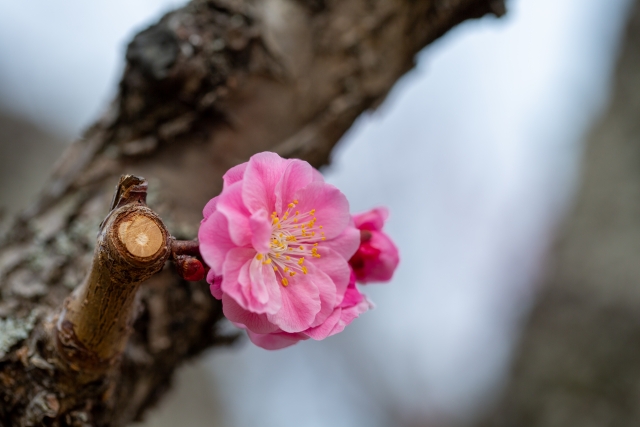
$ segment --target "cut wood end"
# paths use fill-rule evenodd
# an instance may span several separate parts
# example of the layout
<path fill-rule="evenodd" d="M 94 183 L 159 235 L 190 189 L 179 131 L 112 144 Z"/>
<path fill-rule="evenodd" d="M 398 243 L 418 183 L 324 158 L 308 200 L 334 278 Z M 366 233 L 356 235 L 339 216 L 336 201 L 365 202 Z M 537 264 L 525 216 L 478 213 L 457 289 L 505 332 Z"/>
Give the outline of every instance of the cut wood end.
<path fill-rule="evenodd" d="M 146 216 L 139 215 L 130 220 L 124 221 L 118 226 L 118 237 L 128 251 L 133 255 L 140 258 L 147 258 L 155 255 L 164 243 L 164 239 L 162 231 L 157 223 Z"/>

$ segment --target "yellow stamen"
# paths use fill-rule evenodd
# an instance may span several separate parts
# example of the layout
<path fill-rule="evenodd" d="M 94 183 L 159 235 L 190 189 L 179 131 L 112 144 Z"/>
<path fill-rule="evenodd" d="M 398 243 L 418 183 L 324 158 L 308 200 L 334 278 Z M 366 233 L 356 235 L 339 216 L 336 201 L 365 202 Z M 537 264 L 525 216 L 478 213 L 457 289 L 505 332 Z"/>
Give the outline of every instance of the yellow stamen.
<path fill-rule="evenodd" d="M 315 213 L 316 209 L 312 209 L 310 212 L 311 215 L 315 215 Z"/>
<path fill-rule="evenodd" d="M 301 257 L 298 262 L 299 265 L 302 265 L 304 261 L 304 257 Z"/>
<path fill-rule="evenodd" d="M 289 208 L 293 208 L 295 206 L 294 203 L 289 203 L 288 206 Z"/>
<path fill-rule="evenodd" d="M 308 272 L 308 270 L 306 266 L 302 266 L 302 269 L 301 267 L 303 274 L 307 274 Z"/>
<path fill-rule="evenodd" d="M 296 274 L 294 271 L 290 271 L 292 272 L 289 272 L 289 276 L 292 277 Z"/>
<path fill-rule="evenodd" d="M 300 250 L 304 250 L 304 247 L 302 246 L 299 247 Z"/>
<path fill-rule="evenodd" d="M 287 285 L 288 287 L 288 280 L 286 278 L 282 278 L 281 283 L 282 281 L 282 285 L 286 287 Z"/>
<path fill-rule="evenodd" d="M 256 257 L 256 259 L 261 260 L 263 257 L 264 256 L 260 253 L 258 253 Z"/>
<path fill-rule="evenodd" d="M 264 262 L 263 260 L 263 264 L 270 264 L 272 262 L 271 258 L 267 258 Z"/>
<path fill-rule="evenodd" d="M 297 205 L 299 202 L 298 200 L 294 200 L 293 203 Z"/>

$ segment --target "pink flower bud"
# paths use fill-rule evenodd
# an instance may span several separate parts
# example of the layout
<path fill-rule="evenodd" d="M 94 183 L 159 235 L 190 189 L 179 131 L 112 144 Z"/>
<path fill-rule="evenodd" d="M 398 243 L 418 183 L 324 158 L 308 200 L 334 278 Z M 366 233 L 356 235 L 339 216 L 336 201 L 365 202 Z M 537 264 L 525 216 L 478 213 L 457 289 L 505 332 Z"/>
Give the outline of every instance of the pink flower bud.
<path fill-rule="evenodd" d="M 360 231 L 361 235 L 361 242 L 358 249 L 349 262 L 350 266 L 352 267 L 357 279 L 360 283 L 381 282 L 389 281 L 398 265 L 399 261 L 399 256 L 398 249 L 388 235 L 382 231 L 383 226 L 389 215 L 387 208 L 376 208 L 353 217 L 355 225 Z"/>
<path fill-rule="evenodd" d="M 201 280 L 205 278 L 206 271 L 201 261 L 196 258 L 192 256 L 184 255 L 177 255 L 174 260 L 179 274 L 184 280 L 190 281 L 197 281 Z"/>

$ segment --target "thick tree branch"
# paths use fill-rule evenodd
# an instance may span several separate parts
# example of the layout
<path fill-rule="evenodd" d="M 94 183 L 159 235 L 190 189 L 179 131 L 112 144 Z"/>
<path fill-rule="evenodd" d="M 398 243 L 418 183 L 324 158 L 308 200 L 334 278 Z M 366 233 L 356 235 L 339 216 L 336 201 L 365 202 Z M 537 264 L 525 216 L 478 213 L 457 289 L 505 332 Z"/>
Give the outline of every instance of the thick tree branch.
<path fill-rule="evenodd" d="M 205 203 L 219 192 L 223 172 L 258 151 L 271 150 L 305 159 L 319 167 L 327 162 L 331 149 L 360 113 L 379 104 L 396 81 L 412 67 L 415 53 L 464 19 L 503 13 L 503 2 L 492 0 L 194 0 L 185 7 L 167 14 L 160 22 L 137 35 L 128 47 L 126 68 L 116 100 L 98 122 L 64 154 L 37 204 L 23 215 L 0 243 L 0 314 L 9 333 L 0 342 L 0 423 L 7 425 L 91 425 L 120 426 L 138 418 L 168 387 L 172 372 L 181 362 L 213 345 L 231 341 L 215 332 L 221 313 L 220 304 L 210 296 L 207 284 L 181 281 L 171 268 L 153 276 L 136 292 L 140 303 L 124 352 L 106 377 L 73 389 L 76 380 L 56 363 L 57 350 L 47 339 L 55 325 L 52 320 L 70 293 L 91 268 L 95 234 L 109 207 L 111 187 L 121 173 L 145 176 L 150 184 L 148 203 L 178 239 L 194 239 Z M 110 358 L 110 351 L 97 350 L 104 357 Z M 87 331 L 88 336 L 103 332 Z"/>

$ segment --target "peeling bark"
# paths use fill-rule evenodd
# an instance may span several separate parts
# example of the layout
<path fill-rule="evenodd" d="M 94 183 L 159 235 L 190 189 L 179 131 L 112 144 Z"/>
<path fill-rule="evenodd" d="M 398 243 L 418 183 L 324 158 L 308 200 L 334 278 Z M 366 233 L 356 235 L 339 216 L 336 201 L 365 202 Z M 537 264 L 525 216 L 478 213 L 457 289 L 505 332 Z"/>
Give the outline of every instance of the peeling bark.
<path fill-rule="evenodd" d="M 0 424 L 8 426 L 50 425 L 55 426 L 121 426 L 139 418 L 168 389 L 172 373 L 180 363 L 214 345 L 228 344 L 233 338 L 218 335 L 216 327 L 222 316 L 220 304 L 210 296 L 206 283 L 182 281 L 171 267 L 145 281 L 138 292 L 139 308 L 130 339 L 116 367 L 106 376 L 78 388 L 68 386 L 73 383 L 53 362 L 58 351 L 47 342 L 51 320 L 71 290 L 80 284 L 90 267 L 96 232 L 108 210 L 111 189 L 121 173 L 141 175 L 149 179 L 148 203 L 176 238 L 195 238 L 203 205 L 220 190 L 222 173 L 256 152 L 270 150 L 307 160 L 317 167 L 327 163 L 332 148 L 360 113 L 379 104 L 399 77 L 412 68 L 414 54 L 462 20 L 505 12 L 502 0 L 195 0 L 138 34 L 127 48 L 127 64 L 117 98 L 102 117 L 64 154 L 37 204 L 25 212 L 2 237 L 0 247 L 0 329 L 11 330 L 0 343 L 0 399 Z"/>

